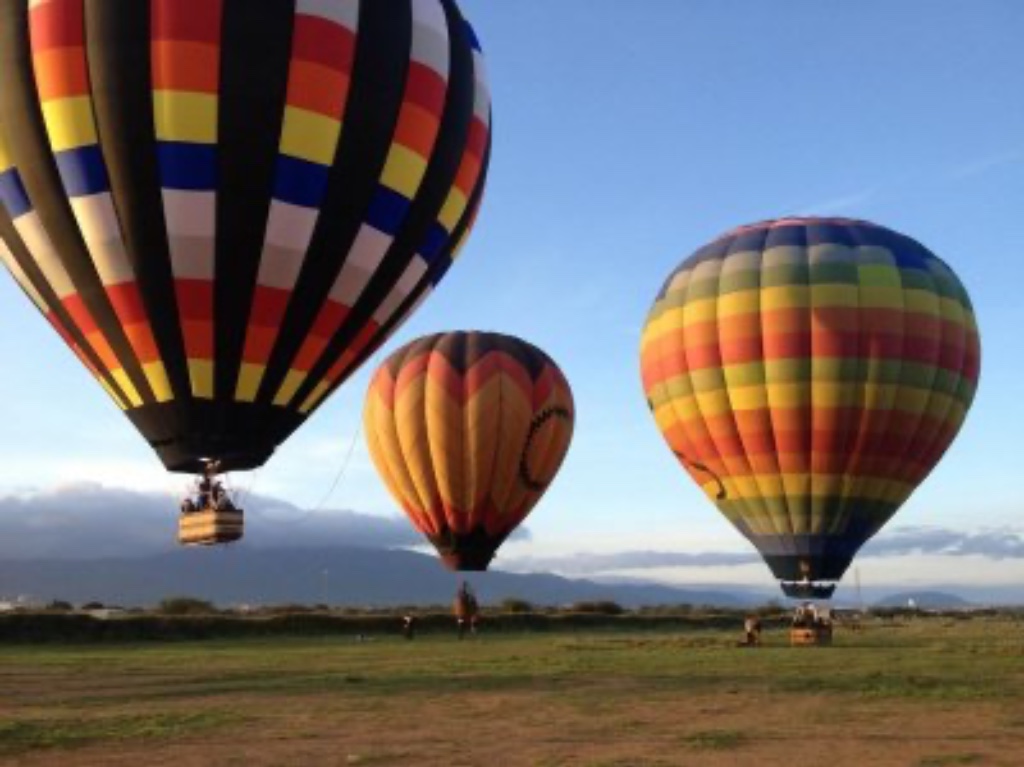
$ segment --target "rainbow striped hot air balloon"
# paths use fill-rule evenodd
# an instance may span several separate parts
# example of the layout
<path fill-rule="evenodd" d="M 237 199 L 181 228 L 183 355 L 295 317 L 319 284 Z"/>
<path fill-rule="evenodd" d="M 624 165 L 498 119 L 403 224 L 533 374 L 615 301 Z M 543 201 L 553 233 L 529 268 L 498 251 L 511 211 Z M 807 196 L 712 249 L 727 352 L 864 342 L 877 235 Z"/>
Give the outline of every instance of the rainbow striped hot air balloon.
<path fill-rule="evenodd" d="M 0 0 L 0 256 L 32 300 L 172 471 L 196 472 L 208 464 L 227 470 L 257 467 L 396 329 L 444 276 L 472 225 L 484 186 L 490 143 L 490 100 L 482 53 L 454 0 Z"/>
<path fill-rule="evenodd" d="M 575 414 L 571 391 L 559 367 L 542 351 L 520 339 L 495 333 L 453 332 L 420 338 L 395 352 L 376 371 L 365 400 L 364 421 L 371 456 L 386 486 L 417 528 L 434 544 L 446 565 L 457 570 L 485 570 L 500 545 L 535 507 L 560 467 L 571 440 Z"/>
<path fill-rule="evenodd" d="M 838 581 L 861 546 L 891 518 L 940 459 L 960 429 L 975 394 L 980 364 L 979 337 L 969 298 L 961 282 L 945 263 L 913 239 L 862 220 L 794 218 L 764 222 L 736 229 L 695 252 L 670 275 L 653 306 L 643 332 L 641 359 L 643 385 L 657 424 L 681 464 L 735 526 L 754 544 L 789 595 L 829 596 L 834 586 L 814 588 L 815 581 Z"/>

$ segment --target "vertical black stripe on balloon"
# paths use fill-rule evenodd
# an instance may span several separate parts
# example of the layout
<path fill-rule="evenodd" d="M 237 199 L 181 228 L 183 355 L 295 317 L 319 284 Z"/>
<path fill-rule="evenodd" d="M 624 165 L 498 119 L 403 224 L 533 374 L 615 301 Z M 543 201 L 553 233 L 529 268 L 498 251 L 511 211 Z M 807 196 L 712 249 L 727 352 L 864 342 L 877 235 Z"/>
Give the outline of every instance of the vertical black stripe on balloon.
<path fill-rule="evenodd" d="M 452 256 L 455 246 L 462 240 L 473 220 L 474 213 L 481 202 L 485 190 L 491 152 L 491 135 L 489 132 L 487 148 L 483 160 L 482 171 L 461 219 L 452 234 L 444 250 L 421 279 L 416 287 L 378 331 L 373 340 L 365 349 L 360 352 L 348 369 L 351 372 L 356 370 L 368 359 L 375 354 L 404 320 L 425 291 L 438 282 L 452 265 Z M 319 401 L 318 405 L 323 402 L 346 380 L 340 378 Z"/>
<path fill-rule="evenodd" d="M 361 4 L 358 36 L 343 133 L 329 176 L 327 190 L 302 271 L 291 297 L 278 341 L 271 355 L 256 401 L 267 403 L 274 397 L 325 301 L 362 224 L 377 187 L 390 148 L 403 98 L 411 51 L 412 23 L 411 0 L 370 0 Z"/>
<path fill-rule="evenodd" d="M 113 4 L 105 0 L 85 0 L 86 44 L 97 131 L 127 256 L 134 270 L 145 310 L 173 391 L 175 408 L 185 407 L 191 391 L 174 290 L 156 154 L 151 79 L 150 7 L 148 2 Z"/>
<path fill-rule="evenodd" d="M 225 0 L 222 34 L 219 124 L 215 300 L 215 401 L 233 402 L 272 197 L 287 91 L 296 0 Z"/>
<path fill-rule="evenodd" d="M 98 356 L 65 309 L 18 233 L 6 209 L 0 203 L 0 237 L 7 245 L 15 261 L 22 270 L 31 285 L 46 303 L 48 308 L 62 328 L 79 348 L 118 399 L 127 405 L 128 399 L 125 393 L 111 376 Z"/>
<path fill-rule="evenodd" d="M 493 117 L 488 122 L 492 126 L 488 131 L 487 143 L 478 180 L 460 220 L 453 231 L 443 251 L 430 268 L 410 297 L 412 301 L 418 300 L 422 293 L 431 287 L 437 285 L 454 263 L 455 250 L 469 233 L 469 228 L 473 226 L 483 199 L 489 172 L 493 134 Z M 404 315 L 405 306 L 402 311 L 395 314 L 399 319 Z"/>
<path fill-rule="evenodd" d="M 155 402 L 155 397 L 110 303 L 94 266 L 65 192 L 50 146 L 39 103 L 30 48 L 27 5 L 16 0 L 2 0 L 0 7 L 0 121 L 4 124 L 10 152 L 34 207 L 77 291 L 143 402 Z"/>
<path fill-rule="evenodd" d="M 303 403 L 316 385 L 323 380 L 328 370 L 354 341 L 410 263 L 435 223 L 453 185 L 464 153 L 473 116 L 475 93 L 475 82 L 472 49 L 465 31 L 465 22 L 451 4 L 444 4 L 448 24 L 450 62 L 445 107 L 436 141 L 423 179 L 406 217 L 383 259 L 339 331 L 331 341 L 292 400 L 298 404 Z"/>

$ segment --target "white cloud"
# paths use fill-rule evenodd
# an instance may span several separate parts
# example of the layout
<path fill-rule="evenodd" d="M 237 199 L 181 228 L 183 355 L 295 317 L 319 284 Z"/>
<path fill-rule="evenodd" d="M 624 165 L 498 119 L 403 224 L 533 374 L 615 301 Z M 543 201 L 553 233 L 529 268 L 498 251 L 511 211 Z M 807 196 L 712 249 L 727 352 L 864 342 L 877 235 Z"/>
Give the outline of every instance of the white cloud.
<path fill-rule="evenodd" d="M 1008 151 L 967 161 L 952 168 L 948 173 L 948 177 L 953 180 L 959 180 L 977 176 L 1008 166 L 1024 162 L 1024 147 Z"/>
<path fill-rule="evenodd" d="M 880 575 L 890 583 L 908 583 L 919 577 L 922 583 L 935 583 L 947 578 L 951 570 L 969 572 L 963 582 L 976 584 L 1005 583 L 1024 577 L 1024 532 L 1013 528 L 983 529 L 969 532 L 937 527 L 904 527 L 881 535 L 867 544 L 856 560 L 857 565 Z M 645 549 L 582 552 L 534 556 L 517 546 L 515 556 L 502 558 L 502 567 L 515 572 L 553 571 L 570 577 L 637 578 L 675 584 L 698 583 L 743 584 L 767 583 L 772 577 L 755 551 L 706 550 L 697 553 Z"/>
<path fill-rule="evenodd" d="M 122 489 L 97 483 L 62 484 L 50 490 L 0 497 L 0 559 L 59 558 L 77 559 L 144 556 L 176 548 L 176 528 L 180 496 L 167 493 Z M 281 548 L 337 546 L 372 547 L 406 547 L 422 543 L 422 538 L 407 520 L 396 516 L 386 517 L 335 510 L 315 513 L 285 500 L 255 493 L 245 498 L 246 537 L 239 545 L 260 548 Z"/>
<path fill-rule="evenodd" d="M 876 186 L 858 191 L 826 199 L 809 204 L 796 211 L 796 215 L 815 215 L 838 214 L 861 208 L 877 196 L 880 188 Z"/>

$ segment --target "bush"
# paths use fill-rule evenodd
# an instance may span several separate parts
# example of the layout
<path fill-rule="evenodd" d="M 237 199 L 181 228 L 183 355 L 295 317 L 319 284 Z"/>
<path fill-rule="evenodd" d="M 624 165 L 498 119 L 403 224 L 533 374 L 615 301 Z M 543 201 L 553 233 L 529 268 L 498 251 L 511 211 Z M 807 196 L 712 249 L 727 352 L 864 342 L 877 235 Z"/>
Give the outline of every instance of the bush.
<path fill-rule="evenodd" d="M 595 601 L 585 601 L 572 604 L 570 608 L 570 612 L 606 615 L 622 615 L 626 610 L 616 602 L 609 600 L 597 600 Z"/>
<path fill-rule="evenodd" d="M 98 610 L 105 609 L 105 605 L 101 602 L 91 601 L 93 602 L 88 602 L 82 605 L 82 610 Z"/>
<path fill-rule="evenodd" d="M 526 600 L 512 597 L 504 599 L 499 605 L 501 612 L 517 614 L 534 612 L 535 608 L 533 604 Z"/>
<path fill-rule="evenodd" d="M 156 612 L 163 615 L 207 615 L 217 613 L 215 606 L 211 602 L 194 598 L 186 597 L 176 597 L 162 600 L 157 607 Z"/>
<path fill-rule="evenodd" d="M 47 604 L 45 609 L 51 611 L 68 612 L 74 609 L 73 605 L 66 601 L 56 599 Z"/>
<path fill-rule="evenodd" d="M 277 616 L 284 616 L 298 614 L 307 614 L 317 612 L 319 608 L 304 604 L 298 603 L 284 603 L 284 604 L 264 606 L 259 612 L 264 615 Z"/>

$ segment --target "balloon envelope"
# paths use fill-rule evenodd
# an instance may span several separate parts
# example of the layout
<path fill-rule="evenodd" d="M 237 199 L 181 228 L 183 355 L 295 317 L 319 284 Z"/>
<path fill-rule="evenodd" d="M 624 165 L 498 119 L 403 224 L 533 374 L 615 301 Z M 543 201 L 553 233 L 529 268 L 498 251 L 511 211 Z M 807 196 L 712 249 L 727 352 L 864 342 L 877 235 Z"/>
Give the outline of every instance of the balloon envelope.
<path fill-rule="evenodd" d="M 139 0 L 116 2 L 2 0 L 0 9 L 0 256 L 31 299 L 172 470 L 199 471 L 203 457 L 220 459 L 222 470 L 255 468 L 383 342 L 444 276 L 470 228 L 482 193 L 489 152 L 490 103 L 482 56 L 473 33 L 452 0 L 265 0 Z"/>
<path fill-rule="evenodd" d="M 802 218 L 763 222 L 732 231 L 697 251 L 670 275 L 651 310 L 643 333 L 641 363 L 644 387 L 657 424 L 680 462 L 729 520 L 756 546 L 777 578 L 786 581 L 839 580 L 859 548 L 889 520 L 941 458 L 959 430 L 976 391 L 980 357 L 978 333 L 967 292 L 949 267 L 923 246 L 908 237 L 864 221 Z"/>
<path fill-rule="evenodd" d="M 485 570 L 498 547 L 532 510 L 558 471 L 570 443 L 574 421 L 572 393 L 561 371 L 545 353 L 518 338 L 491 333 L 455 332 L 421 338 L 396 351 L 374 374 L 366 399 L 364 424 L 371 456 L 385 484 L 417 528 L 435 545 L 448 567 L 461 570 Z"/>

